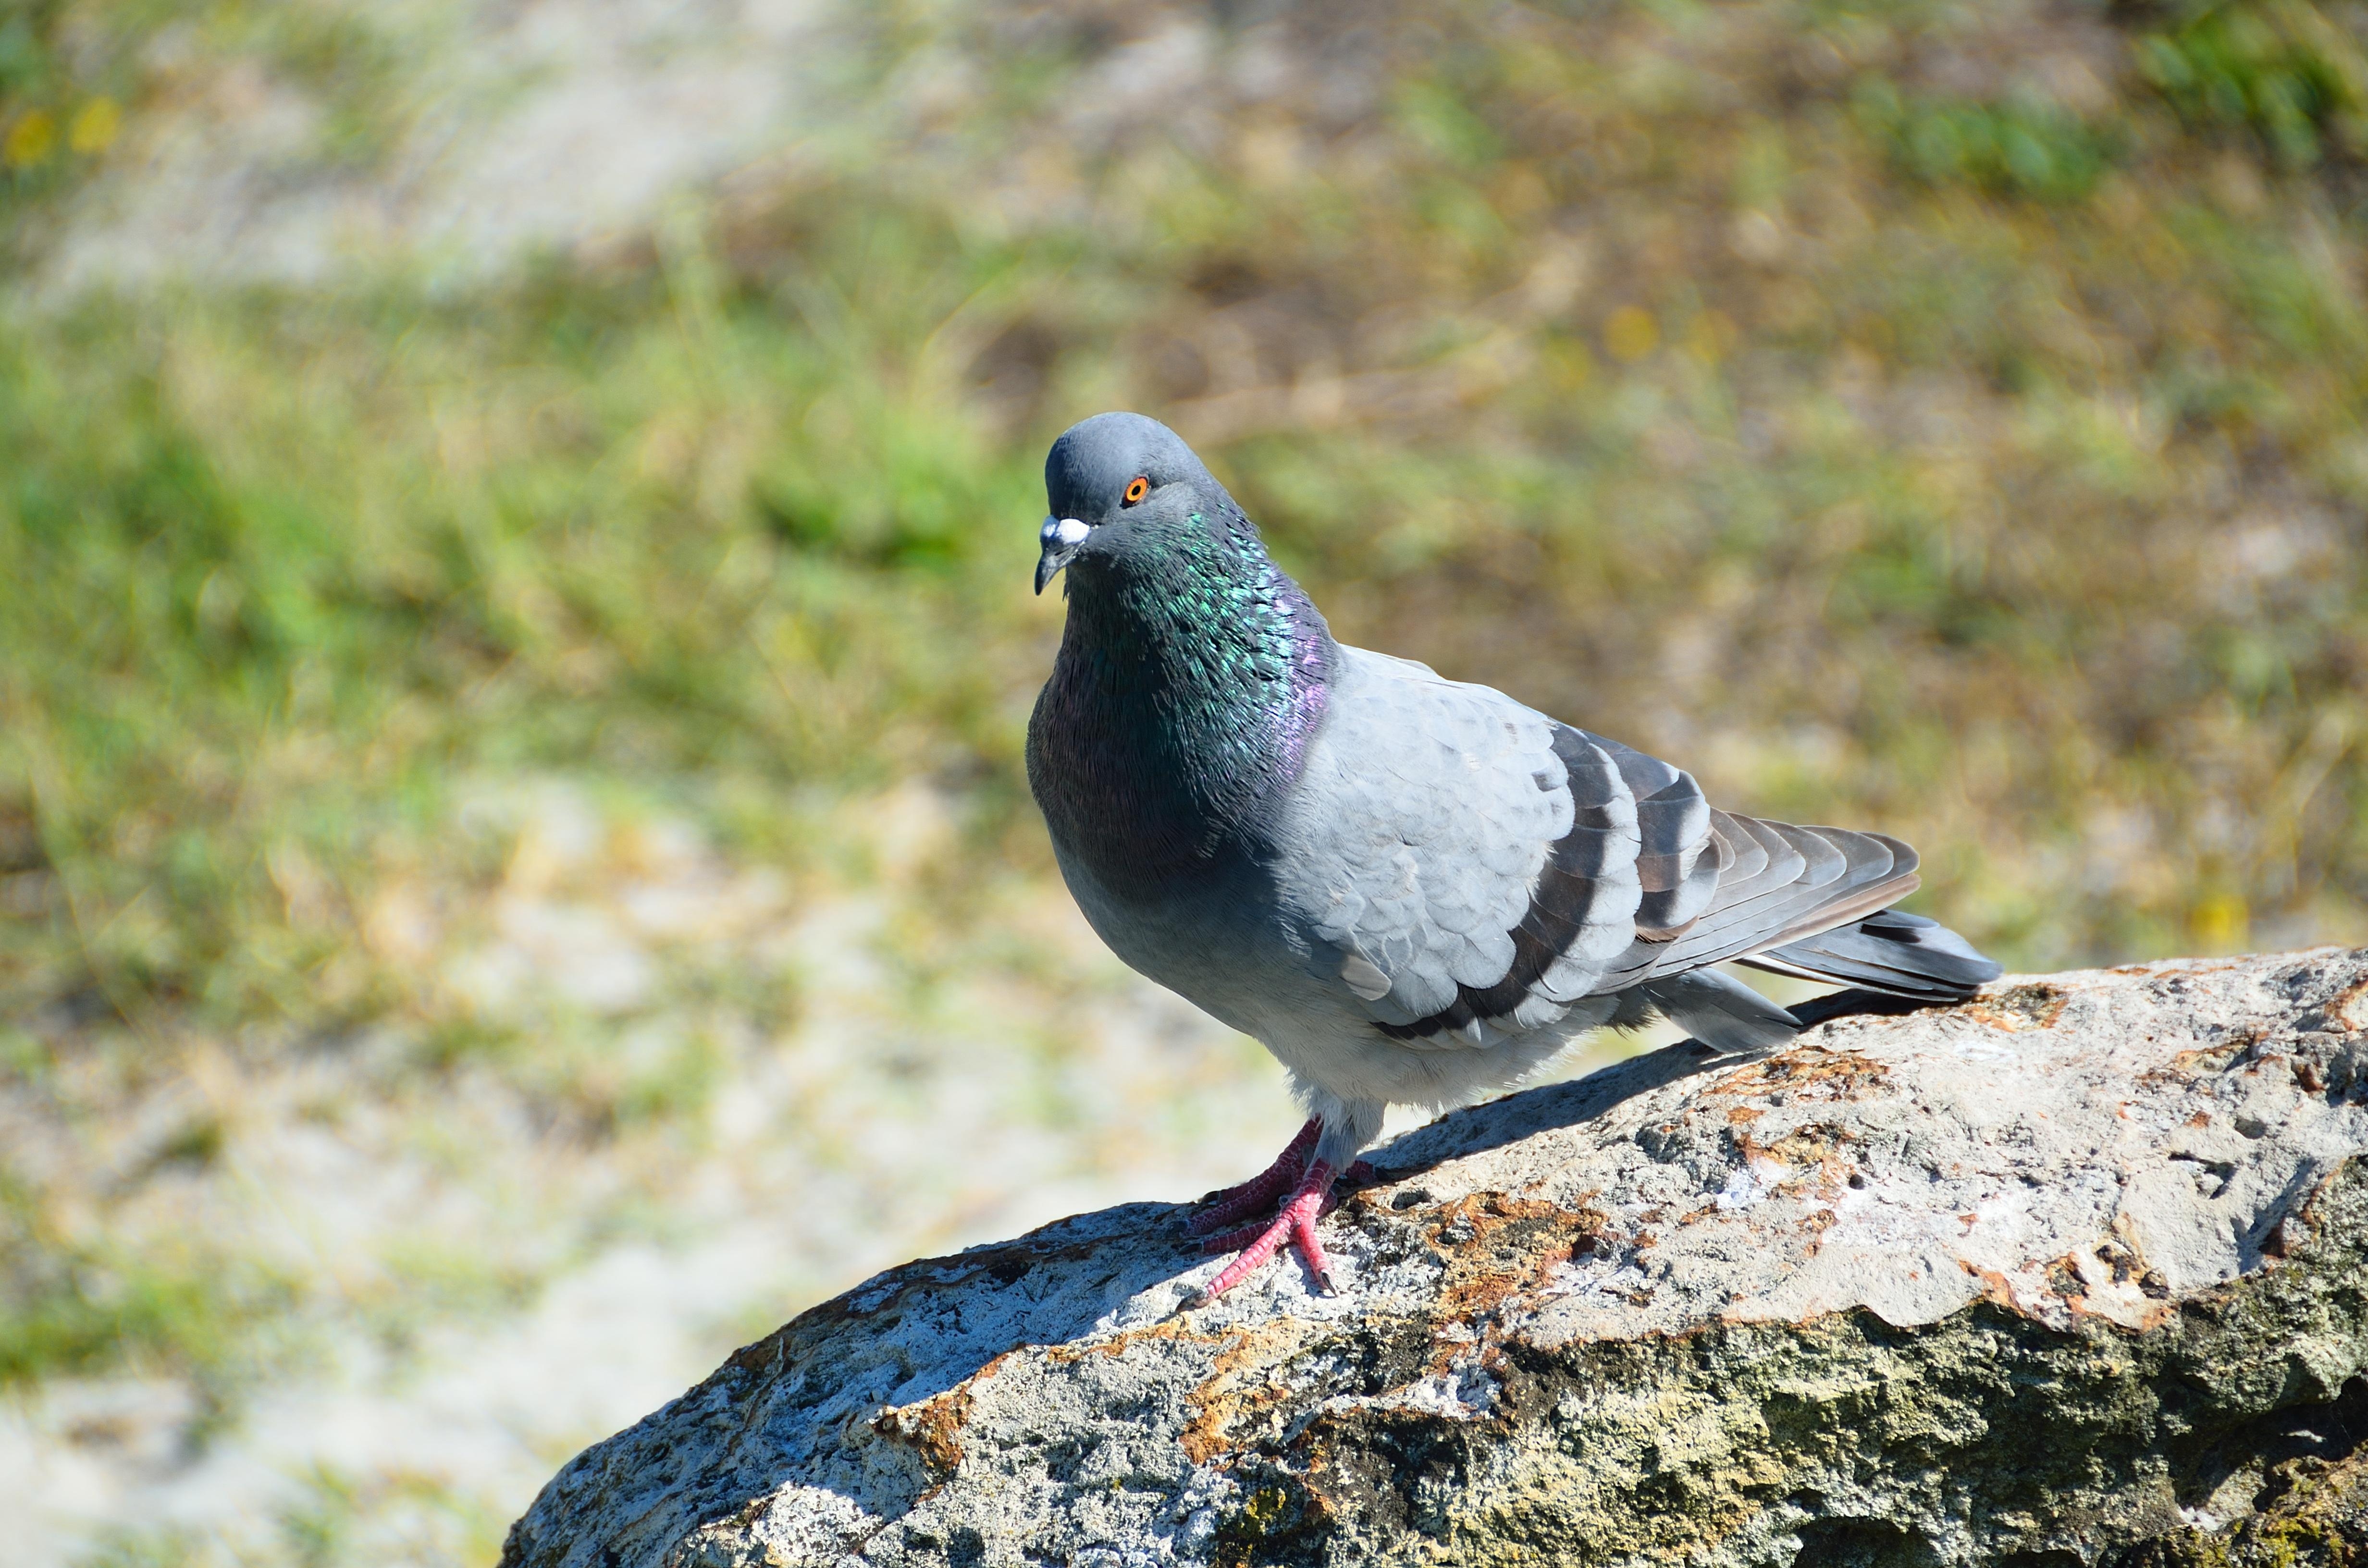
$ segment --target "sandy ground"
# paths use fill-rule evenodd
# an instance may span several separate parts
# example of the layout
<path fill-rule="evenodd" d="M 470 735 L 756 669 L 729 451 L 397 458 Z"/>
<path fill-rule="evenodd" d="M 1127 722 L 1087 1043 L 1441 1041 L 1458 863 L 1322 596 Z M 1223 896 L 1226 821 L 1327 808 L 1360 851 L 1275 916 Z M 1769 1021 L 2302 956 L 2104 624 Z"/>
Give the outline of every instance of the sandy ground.
<path fill-rule="evenodd" d="M 457 284 L 493 273 L 541 248 L 568 248 L 645 225 L 678 193 L 766 156 L 778 160 L 825 128 L 832 7 L 824 0 L 404 0 L 361 12 L 402 73 L 372 92 L 375 145 L 359 153 L 341 136 L 331 108 L 339 83 L 309 88 L 252 62 L 211 56 L 188 28 L 159 32 L 142 61 L 157 97 L 69 216 L 45 269 L 51 286 L 142 285 L 174 279 L 310 284 L 389 267 L 426 267 Z M 321 12 L 346 10 L 332 0 L 309 0 Z"/>

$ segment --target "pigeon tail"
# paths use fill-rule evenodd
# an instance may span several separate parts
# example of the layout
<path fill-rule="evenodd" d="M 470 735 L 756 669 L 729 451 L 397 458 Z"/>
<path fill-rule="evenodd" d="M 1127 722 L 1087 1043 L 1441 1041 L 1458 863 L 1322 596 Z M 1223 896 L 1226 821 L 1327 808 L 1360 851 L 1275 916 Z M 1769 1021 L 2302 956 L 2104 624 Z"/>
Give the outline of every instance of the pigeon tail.
<path fill-rule="evenodd" d="M 1884 910 L 1808 937 L 1748 956 L 1737 960 L 1769 971 L 1856 986 L 1884 994 L 1938 1003 L 1964 1001 L 2004 971 L 1999 964 L 1983 956 L 1957 933 L 1928 918 L 1896 910 Z"/>
<path fill-rule="evenodd" d="M 1735 978 L 1718 970 L 1703 969 L 1645 983 L 1636 988 L 1640 995 L 1702 1043 L 1725 1053 L 1780 1046 L 1789 1041 L 1804 1027 L 1791 1013 Z"/>

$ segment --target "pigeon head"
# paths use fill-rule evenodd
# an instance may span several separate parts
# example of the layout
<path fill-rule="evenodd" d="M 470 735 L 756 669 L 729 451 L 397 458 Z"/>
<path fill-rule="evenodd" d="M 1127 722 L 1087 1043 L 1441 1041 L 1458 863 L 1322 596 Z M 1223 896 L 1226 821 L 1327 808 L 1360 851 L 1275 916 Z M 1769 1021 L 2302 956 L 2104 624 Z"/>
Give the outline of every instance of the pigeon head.
<path fill-rule="evenodd" d="M 1180 437 L 1157 421 L 1133 413 L 1114 412 L 1095 415 L 1072 426 L 1055 441 L 1046 460 L 1045 475 L 1049 513 L 1042 525 L 1035 587 L 1040 595 L 1051 579 L 1080 556 L 1121 552 L 1152 532 L 1193 524 L 1196 517 L 1222 512 L 1231 505 L 1222 487 Z"/>

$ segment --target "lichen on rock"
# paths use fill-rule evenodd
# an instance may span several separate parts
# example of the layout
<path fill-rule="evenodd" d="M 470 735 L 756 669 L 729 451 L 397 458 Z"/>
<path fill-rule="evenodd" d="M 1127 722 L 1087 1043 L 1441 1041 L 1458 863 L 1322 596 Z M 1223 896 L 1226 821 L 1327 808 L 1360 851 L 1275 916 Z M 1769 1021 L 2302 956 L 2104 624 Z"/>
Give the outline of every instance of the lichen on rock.
<path fill-rule="evenodd" d="M 1281 1267 L 1209 1306 L 1182 1305 L 1216 1265 L 1190 1250 L 1178 1207 L 1144 1203 L 1071 1219 L 1010 1243 L 895 1268 L 747 1347 L 684 1397 L 568 1463 L 509 1535 L 505 1565 L 1298 1562 L 1830 1564 L 2339 1563 L 2368 1559 L 2368 952 L 2328 952 L 2020 978 L 1964 1006 L 1894 1015 L 1839 1007 L 1782 1053 L 1740 1062 L 1687 1044 L 1444 1118 L 1381 1152 L 1382 1176 L 1326 1222 L 1344 1292 L 1328 1299 Z"/>

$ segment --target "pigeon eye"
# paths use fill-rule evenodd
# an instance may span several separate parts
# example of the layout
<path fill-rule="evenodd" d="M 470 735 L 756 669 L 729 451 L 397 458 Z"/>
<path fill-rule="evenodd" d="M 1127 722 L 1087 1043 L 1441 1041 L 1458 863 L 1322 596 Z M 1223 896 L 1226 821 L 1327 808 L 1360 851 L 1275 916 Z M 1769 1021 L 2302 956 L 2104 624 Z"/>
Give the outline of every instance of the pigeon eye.
<path fill-rule="evenodd" d="M 1150 487 L 1146 476 L 1137 476 L 1131 482 L 1123 494 L 1123 505 L 1131 506 L 1142 501 L 1147 494 Z"/>

